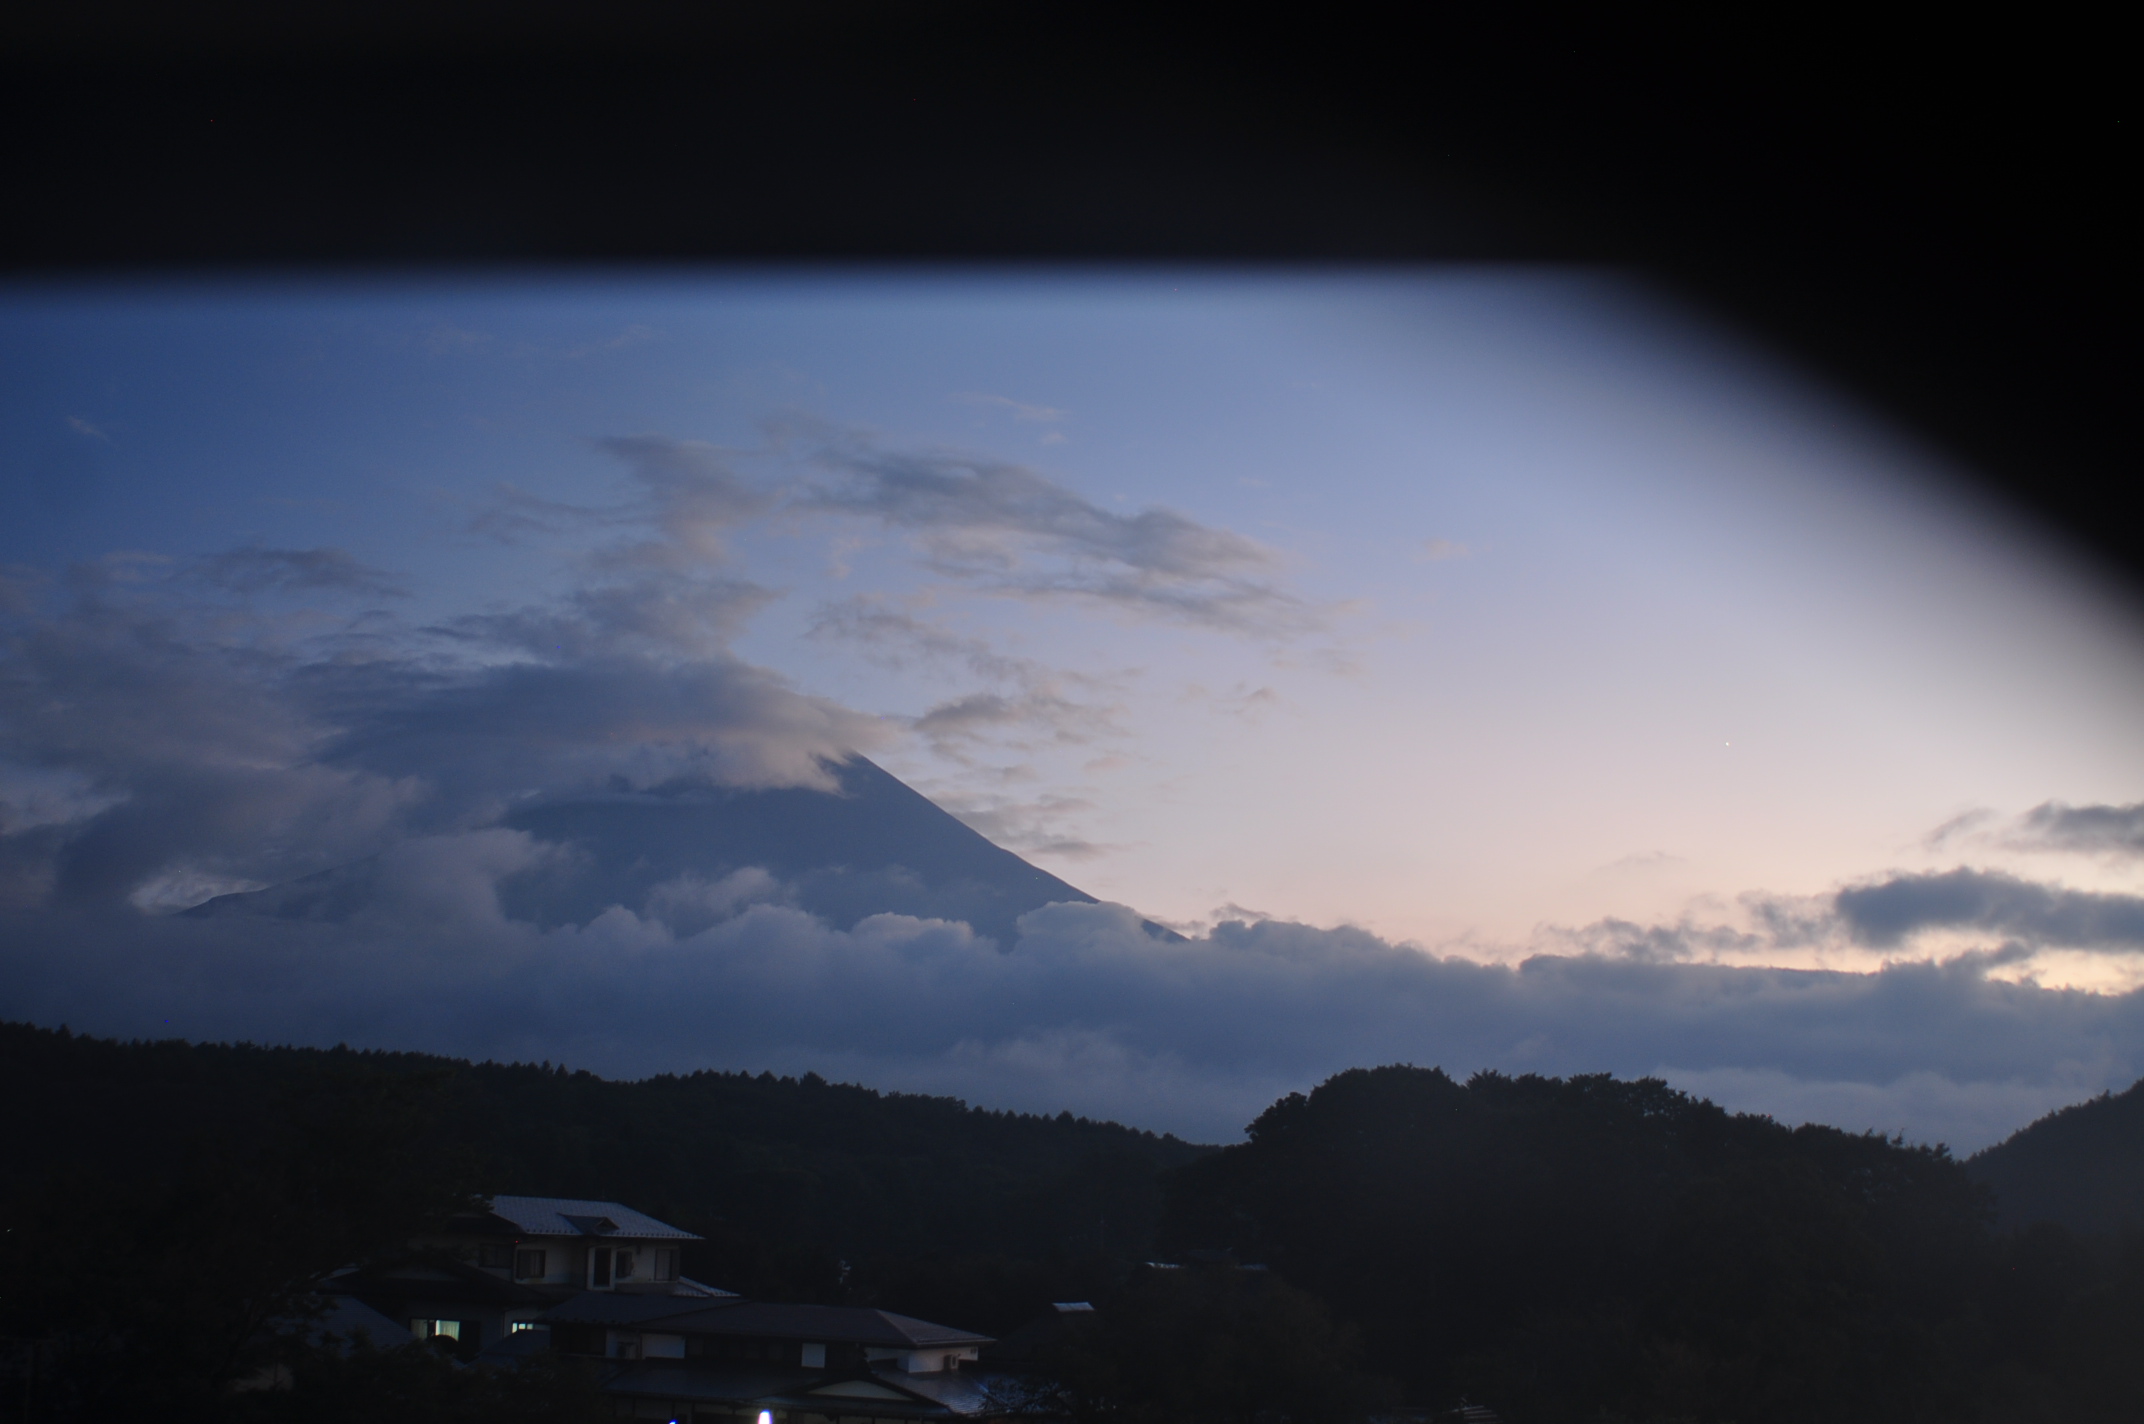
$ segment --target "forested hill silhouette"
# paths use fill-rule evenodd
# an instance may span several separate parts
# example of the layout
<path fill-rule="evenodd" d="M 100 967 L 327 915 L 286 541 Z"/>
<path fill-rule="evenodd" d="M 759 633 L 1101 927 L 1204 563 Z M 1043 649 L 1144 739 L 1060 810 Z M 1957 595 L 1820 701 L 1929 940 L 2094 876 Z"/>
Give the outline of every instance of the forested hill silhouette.
<path fill-rule="evenodd" d="M 1241 1145 L 1216 1149 L 1076 1117 L 1011 1114 L 800 1077 L 713 1073 L 618 1083 L 548 1065 L 477 1064 L 416 1054 L 110 1041 L 0 1023 L 0 1187 L 0 1338 L 47 1342 L 46 1398 L 71 1389 L 98 1408 L 52 1417 L 258 1419 L 263 1401 L 228 1388 L 255 1367 L 260 1321 L 302 1305 L 309 1283 L 346 1262 L 386 1258 L 480 1191 L 618 1199 L 708 1238 L 686 1248 L 686 1274 L 755 1297 L 875 1306 L 1005 1337 L 1059 1301 L 1093 1301 L 1092 1323 L 1034 1359 L 1070 1418 L 1361 1424 L 1395 1399 L 1446 1411 L 1469 1399 L 1515 1424 L 2061 1420 L 2073 1424 L 2144 1418 L 2144 1237 L 2082 1241 L 2055 1224 L 1999 1235 L 1987 1192 L 1941 1149 L 1730 1113 L 1652 1080 L 1478 1076 L 1461 1083 L 1432 1068 L 1351 1070 L 1268 1108 Z M 310 1409 L 365 1384 L 447 1398 L 511 1385 L 471 1371 L 400 1379 L 407 1360 L 326 1367 L 329 1372 L 281 1402 Z M 490 1413 L 404 1407 L 376 1417 L 543 1419 L 517 1394 Z"/>
<path fill-rule="evenodd" d="M 545 924 L 586 923 L 613 905 L 663 914 L 688 933 L 756 891 L 750 883 L 721 884 L 737 872 L 764 871 L 772 882 L 761 889 L 845 929 L 871 914 L 892 913 L 964 921 L 1006 949 L 1014 944 L 1019 916 L 1053 902 L 1093 903 L 1096 898 L 998 846 L 863 756 L 827 764 L 837 789 L 676 787 L 547 800 L 511 813 L 501 824 L 571 851 L 565 859 L 501 882 L 501 906 L 510 917 Z M 371 894 L 377 861 L 365 861 L 266 889 L 216 897 L 186 912 L 196 916 L 239 914 L 338 919 L 355 912 Z M 650 896 L 669 886 L 665 901 L 650 911 Z M 1173 939 L 1171 932 L 1149 924 L 1150 932 Z"/>
<path fill-rule="evenodd" d="M 2144 1079 L 2120 1094 L 2109 1094 L 2051 1113 L 1968 1160 L 1967 1172 L 1994 1190 L 2002 1224 L 2018 1228 L 2051 1221 L 2079 1234 L 2100 1235 L 2144 1230 Z"/>
<path fill-rule="evenodd" d="M 1259 1263 L 1325 1302 L 1360 1332 L 1370 1368 L 1399 1377 L 1410 1397 L 1438 1401 L 1468 1397 L 1513 1420 L 1804 1420 L 2131 1419 L 2144 1417 L 2144 1242 L 2092 1254 L 2063 1237 L 1998 1238 L 1985 1194 L 1943 1149 L 1730 1113 L 1652 1080 L 1475 1076 L 1463 1084 L 1432 1068 L 1352 1070 L 1275 1104 L 1250 1126 L 1248 1139 L 1176 1171 L 1161 1235 L 1165 1250 L 1226 1252 Z"/>
<path fill-rule="evenodd" d="M 312 1114 L 308 1102 L 342 1103 L 351 1092 L 399 1094 L 397 1159 L 442 1189 L 620 1200 L 708 1238 L 687 1250 L 686 1273 L 759 1298 L 821 1300 L 859 1293 L 918 1308 L 962 1291 L 960 1322 L 981 1329 L 1012 1328 L 1060 1292 L 1087 1287 L 1103 1261 L 1140 1259 L 1150 1252 L 1165 1170 L 1212 1149 L 1102 1121 L 986 1111 L 949 1098 L 886 1093 L 804 1077 L 708 1072 L 624 1082 L 547 1065 L 480 1064 L 420 1054 L 158 1042 L 122 1043 L 0 1023 L 0 1134 L 36 1149 L 0 1155 L 0 1199 L 11 1199 L 58 1174 L 145 1180 L 144 1164 L 177 1163 L 206 1143 L 238 1160 Z"/>

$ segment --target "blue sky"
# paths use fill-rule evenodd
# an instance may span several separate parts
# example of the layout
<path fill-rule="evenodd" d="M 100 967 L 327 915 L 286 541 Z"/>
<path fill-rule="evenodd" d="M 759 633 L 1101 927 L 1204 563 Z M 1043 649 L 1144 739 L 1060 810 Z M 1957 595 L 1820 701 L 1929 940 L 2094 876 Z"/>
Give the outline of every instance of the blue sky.
<path fill-rule="evenodd" d="M 704 674 L 751 696 L 638 733 L 587 711 L 515 773 L 546 783 L 697 754 L 730 779 L 793 777 L 819 744 L 853 743 L 996 839 L 1079 885 L 1201 936 L 1226 920 L 1349 935 L 1437 964 L 1585 963 L 1847 973 L 1878 986 L 1884 965 L 1968 965 L 1976 982 L 2132 1015 L 2144 941 L 2121 927 L 2140 888 L 2135 808 L 2144 803 L 2144 626 L 2055 545 L 1977 502 L 1938 457 L 1814 381 L 1624 279 L 1599 273 L 1488 269 L 1379 273 L 793 271 L 26 288 L 0 293 L 0 563 L 10 571 L 10 701 L 0 705 L 0 839 L 12 840 L 17 944 L 60 911 L 49 871 L 159 784 L 254 786 L 216 830 L 131 849 L 113 890 L 147 926 L 188 901 L 429 835 L 485 836 L 489 800 L 447 794 L 455 767 L 349 753 L 367 712 L 320 691 L 391 664 L 403 691 L 522 662 L 592 685 Z M 2139 1071 L 2131 1029 L 2106 1028 L 2068 1067 L 1839 1066 L 1625 1047 L 1618 1068 L 1659 1068 L 1781 1112 L 1894 1114 L 1877 1125 L 1993 1123 Z M 1182 1050 L 1126 1044 L 1069 1021 L 943 1044 L 932 1058 L 873 1070 L 982 1097 L 1089 1093 L 1096 1105 L 1199 1099 L 1217 1122 L 1303 1064 L 1165 1087 Z M 148 756 L 139 707 L 96 720 L 153 640 L 176 707 L 205 707 L 195 748 Z M 1854 917 L 1870 887 L 1915 900 L 1899 934 Z M 1396 1039 L 1336 1021 L 1320 1064 Z M 58 981 L 17 965 L 21 1011 L 50 1009 Z M 1520 1061 L 1518 1030 L 1455 1069 Z"/>

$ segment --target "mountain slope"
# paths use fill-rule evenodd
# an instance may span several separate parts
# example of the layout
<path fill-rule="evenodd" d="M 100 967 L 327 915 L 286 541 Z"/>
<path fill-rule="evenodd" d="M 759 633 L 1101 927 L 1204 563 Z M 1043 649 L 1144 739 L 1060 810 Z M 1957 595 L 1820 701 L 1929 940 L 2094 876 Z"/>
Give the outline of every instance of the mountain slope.
<path fill-rule="evenodd" d="M 501 882 L 501 906 L 510 917 L 548 925 L 587 922 L 613 905 L 663 915 L 685 933 L 718 916 L 741 895 L 774 894 L 844 929 L 877 912 L 962 920 L 1008 949 L 1016 939 L 1018 916 L 1053 902 L 1093 903 L 1096 898 L 996 845 L 860 755 L 829 768 L 839 783 L 835 793 L 806 788 L 629 792 L 547 802 L 514 812 L 502 824 L 569 851 L 557 862 Z M 346 919 L 368 896 L 377 863 L 363 862 L 263 890 L 219 897 L 187 911 L 192 915 L 264 914 L 287 918 Z M 762 870 L 779 888 L 756 876 L 723 886 L 728 876 Z"/>
<path fill-rule="evenodd" d="M 2001 1224 L 2016 1228 L 2050 1220 L 2081 1234 L 2111 1234 L 2144 1227 L 2144 1079 L 2120 1094 L 2107 1094 L 2046 1116 L 1968 1160 L 1967 1172 L 1996 1191 Z"/>

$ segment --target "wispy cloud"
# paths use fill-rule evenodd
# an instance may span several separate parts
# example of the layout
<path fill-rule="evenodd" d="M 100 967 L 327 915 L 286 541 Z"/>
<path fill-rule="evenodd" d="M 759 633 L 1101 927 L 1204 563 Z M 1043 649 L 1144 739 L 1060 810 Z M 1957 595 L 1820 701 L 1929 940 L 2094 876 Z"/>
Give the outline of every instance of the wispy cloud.
<path fill-rule="evenodd" d="M 847 642 L 872 661 L 899 669 L 922 663 L 959 666 L 986 686 L 940 700 L 907 723 L 936 753 L 960 764 L 973 764 L 975 753 L 985 747 L 1026 752 L 1045 745 L 1074 746 L 1128 735 L 1118 720 L 1117 689 L 1102 679 L 1059 669 L 1001 651 L 983 639 L 961 635 L 940 625 L 889 606 L 884 599 L 866 595 L 819 607 L 810 629 L 810 637 Z"/>
<path fill-rule="evenodd" d="M 406 597 L 409 591 L 386 573 L 362 563 L 344 551 L 332 548 L 286 549 L 249 546 L 209 555 L 198 562 L 201 575 L 210 583 L 242 594 L 342 592 L 379 597 Z"/>
<path fill-rule="evenodd" d="M 1974 808 L 1951 818 L 1928 835 L 1924 842 L 1928 848 L 1939 851 L 1965 845 L 2014 852 L 2085 855 L 2124 860 L 2144 855 L 2144 803 L 2071 805 L 2051 800 L 2020 815 L 2006 816 L 1988 808 Z"/>
<path fill-rule="evenodd" d="M 648 530 L 653 536 L 613 545 L 597 556 L 612 565 L 637 564 L 671 567 L 721 562 L 727 555 L 722 536 L 774 509 L 781 496 L 781 486 L 752 479 L 741 471 L 736 455 L 707 443 L 645 435 L 602 438 L 591 443 L 625 467 L 627 488 L 621 497 L 608 503 L 582 504 L 550 500 L 509 485 L 498 486 L 466 526 L 468 531 L 510 544 L 532 537 Z"/>
<path fill-rule="evenodd" d="M 78 416 L 66 416 L 67 425 L 80 434 L 108 443 L 111 438 L 105 431 L 89 421 Z"/>
<path fill-rule="evenodd" d="M 970 827 L 997 844 L 1020 853 L 1078 861 L 1096 858 L 1120 848 L 1066 832 L 1066 823 L 1093 809 L 1093 803 L 1078 796 L 1052 795 L 1026 800 L 951 795 L 940 798 L 945 808 Z"/>
<path fill-rule="evenodd" d="M 939 575 L 999 596 L 1087 600 L 1133 616 L 1202 625 L 1265 638 L 1286 638 L 1320 629 L 1327 615 L 1283 586 L 1280 554 L 1255 540 L 1158 507 L 1123 515 L 1102 508 L 1027 467 L 955 454 L 886 451 L 851 441 L 826 445 L 816 457 L 824 478 L 796 502 L 804 510 L 855 517 L 914 532 L 928 567 Z"/>

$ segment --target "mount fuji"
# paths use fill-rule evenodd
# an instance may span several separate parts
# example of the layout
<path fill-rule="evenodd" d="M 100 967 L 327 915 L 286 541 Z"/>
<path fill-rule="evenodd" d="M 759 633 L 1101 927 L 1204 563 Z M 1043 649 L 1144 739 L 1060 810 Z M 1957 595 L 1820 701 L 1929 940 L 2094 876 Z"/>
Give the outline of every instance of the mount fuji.
<path fill-rule="evenodd" d="M 497 885 L 501 909 L 508 917 L 548 926 L 586 923 L 613 906 L 660 915 L 687 933 L 752 899 L 778 898 L 845 930 L 879 912 L 962 921 L 1008 950 L 1015 943 L 1019 916 L 1054 902 L 1096 903 L 1096 898 L 998 846 L 865 757 L 826 764 L 836 789 L 788 788 L 739 790 L 700 786 L 597 794 L 549 800 L 515 810 L 498 824 L 525 834 L 549 851 L 537 866 L 509 874 Z M 183 912 L 190 916 L 344 920 L 361 911 L 375 889 L 378 856 L 259 890 L 221 895 Z M 1149 922 L 1149 933 L 1167 940 L 1181 937 Z"/>

